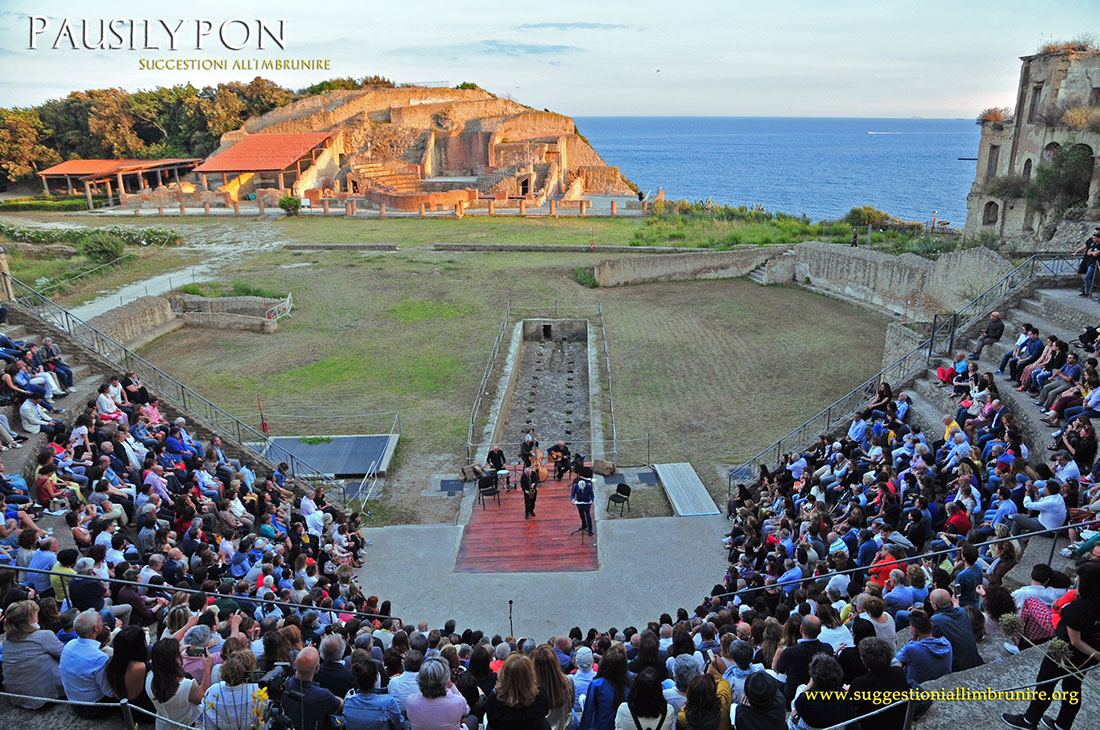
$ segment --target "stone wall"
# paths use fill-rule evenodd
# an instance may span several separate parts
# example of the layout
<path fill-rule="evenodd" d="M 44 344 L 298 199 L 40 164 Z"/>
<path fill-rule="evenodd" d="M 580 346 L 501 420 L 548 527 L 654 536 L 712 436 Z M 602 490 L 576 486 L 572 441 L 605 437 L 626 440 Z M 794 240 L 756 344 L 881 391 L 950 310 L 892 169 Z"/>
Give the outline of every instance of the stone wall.
<path fill-rule="evenodd" d="M 599 194 L 630 194 L 634 191 L 626 184 L 619 167 L 598 167 L 584 166 L 572 168 L 584 181 L 584 192 Z"/>
<path fill-rule="evenodd" d="M 926 333 L 919 332 L 907 325 L 899 322 L 891 322 L 887 325 L 882 362 L 883 369 L 892 364 L 905 355 L 909 353 L 928 338 Z"/>
<path fill-rule="evenodd" d="M 935 312 L 953 310 L 966 303 L 1011 271 L 1013 266 L 1007 259 L 988 249 L 972 248 L 946 254 L 934 261 L 911 254 L 896 256 L 867 249 L 817 242 L 806 242 L 795 247 L 794 280 L 798 283 L 867 305 L 901 314 L 908 312 L 911 319 L 930 319 Z"/>
<path fill-rule="evenodd" d="M 743 276 L 773 257 L 791 249 L 791 245 L 747 248 L 738 251 L 720 252 L 700 252 L 604 260 L 594 267 L 595 278 L 601 287 L 674 280 L 732 278 Z"/>
<path fill-rule="evenodd" d="M 265 318 L 268 305 L 275 303 L 260 297 L 250 296 L 228 297 L 205 297 L 189 294 L 171 294 L 168 298 L 172 310 L 176 312 L 185 312 L 223 313 Z"/>
<path fill-rule="evenodd" d="M 394 125 L 424 129 L 439 128 L 447 130 L 460 130 L 471 120 L 497 116 L 519 114 L 529 109 L 523 105 L 508 99 L 490 98 L 486 99 L 462 100 L 418 104 L 391 108 L 390 120 Z"/>
<path fill-rule="evenodd" d="M 428 211 L 449 209 L 459 203 L 467 204 L 472 200 L 477 200 L 477 189 L 469 190 L 456 190 L 441 192 L 395 193 L 386 193 L 375 191 L 369 192 L 368 197 L 371 202 L 378 205 L 383 204 L 389 209 L 410 212 L 417 212 L 420 204 L 424 204 Z"/>
<path fill-rule="evenodd" d="M 261 317 L 227 313 L 213 312 L 184 312 L 180 320 L 182 324 L 207 328 L 243 331 L 249 331 L 266 334 L 272 334 L 279 331 L 278 322 Z"/>
<path fill-rule="evenodd" d="M 571 117 L 551 112 L 528 111 L 516 115 L 506 120 L 499 125 L 493 136 L 493 142 L 511 141 L 511 142 L 537 139 L 556 138 L 562 135 L 572 134 L 576 125 Z"/>
<path fill-rule="evenodd" d="M 176 317 L 168 300 L 163 298 L 146 296 L 97 316 L 88 321 L 91 326 L 133 349 L 148 343 L 159 337 L 183 326 L 183 321 Z"/>

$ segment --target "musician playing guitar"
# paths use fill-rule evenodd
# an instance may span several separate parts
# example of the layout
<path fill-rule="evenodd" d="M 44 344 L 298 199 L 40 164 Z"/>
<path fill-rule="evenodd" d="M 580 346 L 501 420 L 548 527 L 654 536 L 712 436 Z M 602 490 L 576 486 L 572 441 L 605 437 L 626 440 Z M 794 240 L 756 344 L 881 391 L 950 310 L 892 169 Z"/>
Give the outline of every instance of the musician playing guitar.
<path fill-rule="evenodd" d="M 591 513 L 591 506 L 594 499 L 594 493 L 591 480 L 578 478 L 573 481 L 571 497 L 571 501 L 577 506 L 578 511 L 581 521 L 581 530 L 586 530 L 589 536 L 593 536 L 593 527 Z"/>
<path fill-rule="evenodd" d="M 560 480 L 564 474 L 570 470 L 570 452 L 569 448 L 562 440 L 547 450 L 547 457 L 549 462 L 555 465 L 555 479 Z"/>

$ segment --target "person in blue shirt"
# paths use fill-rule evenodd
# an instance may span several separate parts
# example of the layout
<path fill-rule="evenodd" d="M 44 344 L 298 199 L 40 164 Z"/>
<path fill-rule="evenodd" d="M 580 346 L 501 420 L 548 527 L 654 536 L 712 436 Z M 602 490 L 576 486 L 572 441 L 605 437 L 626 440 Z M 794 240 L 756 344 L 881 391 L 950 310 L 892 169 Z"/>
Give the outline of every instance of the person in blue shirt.
<path fill-rule="evenodd" d="M 614 645 L 602 656 L 596 678 L 590 683 L 580 722 L 576 730 L 613 730 L 618 706 L 629 697 L 631 681 L 628 670 L 625 650 L 619 645 Z"/>
<path fill-rule="evenodd" d="M 788 594 L 792 593 L 801 586 L 801 580 L 803 577 L 803 573 L 800 567 L 792 560 L 787 560 L 785 566 L 787 569 L 777 582 Z"/>
<path fill-rule="evenodd" d="M 957 575 L 955 585 L 959 607 L 977 606 L 979 602 L 977 591 L 978 586 L 982 585 L 982 571 L 976 564 L 979 557 L 978 549 L 974 545 L 967 543 L 961 547 L 960 554 L 965 567 Z"/>
<path fill-rule="evenodd" d="M 92 608 L 79 614 L 73 624 L 78 638 L 67 643 L 62 651 L 59 666 L 63 686 L 68 699 L 88 703 L 108 702 L 113 700 L 113 694 L 106 677 L 106 667 L 109 657 L 103 652 L 99 641 L 95 638 L 104 628 L 102 616 Z M 117 714 L 117 708 L 113 706 L 98 707 L 83 705 L 73 705 L 72 710 L 79 717 L 87 719 L 104 719 Z"/>

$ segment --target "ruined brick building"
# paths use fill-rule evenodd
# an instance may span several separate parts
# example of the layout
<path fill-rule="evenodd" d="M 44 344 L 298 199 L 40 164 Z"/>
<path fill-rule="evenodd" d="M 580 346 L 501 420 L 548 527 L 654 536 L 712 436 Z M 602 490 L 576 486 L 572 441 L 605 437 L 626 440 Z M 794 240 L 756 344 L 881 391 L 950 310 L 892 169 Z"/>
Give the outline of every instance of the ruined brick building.
<path fill-rule="evenodd" d="M 1035 238 L 1043 230 L 1045 213 L 1029 204 L 1023 192 L 1036 167 L 1049 162 L 1062 145 L 1081 145 L 1094 160 L 1100 149 L 1100 135 L 1093 125 L 1073 125 L 1067 111 L 1100 108 L 1100 52 L 1095 49 L 1077 50 L 1056 47 L 1050 52 L 1023 57 L 1014 114 L 1003 120 L 988 120 L 983 123 L 976 175 L 967 203 L 966 234 L 971 235 L 989 230 L 1006 239 Z M 1100 220 L 1100 164 L 1094 163 L 1084 216 Z"/>

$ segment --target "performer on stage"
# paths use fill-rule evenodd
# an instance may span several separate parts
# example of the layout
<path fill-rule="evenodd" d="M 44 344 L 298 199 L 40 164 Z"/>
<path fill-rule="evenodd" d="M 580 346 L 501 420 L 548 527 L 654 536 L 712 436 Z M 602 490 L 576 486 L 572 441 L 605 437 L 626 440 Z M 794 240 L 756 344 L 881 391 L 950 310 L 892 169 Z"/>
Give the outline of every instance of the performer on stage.
<path fill-rule="evenodd" d="M 535 517 L 535 506 L 537 497 L 538 485 L 536 480 L 532 478 L 531 474 L 528 470 L 524 470 L 520 481 L 520 485 L 524 496 L 525 514 L 525 520 L 529 518 Z"/>
<path fill-rule="evenodd" d="M 547 450 L 547 457 L 549 461 L 555 465 L 555 479 L 560 480 L 564 474 L 570 470 L 570 452 L 569 448 L 562 440 Z"/>
<path fill-rule="evenodd" d="M 591 506 L 594 499 L 594 494 L 591 480 L 578 478 L 573 481 L 571 499 L 577 507 L 581 522 L 581 529 L 586 531 L 591 537 L 593 534 L 593 526 L 591 514 Z"/>
<path fill-rule="evenodd" d="M 526 468 L 530 468 L 534 459 L 534 455 L 538 450 L 539 443 L 535 437 L 532 429 L 526 433 L 520 447 L 520 457 Z"/>
<path fill-rule="evenodd" d="M 506 473 L 506 458 L 502 449 L 498 445 L 493 447 L 488 453 L 487 458 L 487 471 L 491 471 L 494 475 L 494 486 L 499 486 L 499 480 L 502 471 Z M 506 484 L 509 491 L 513 488 L 510 481 L 510 476 L 507 475 Z"/>

